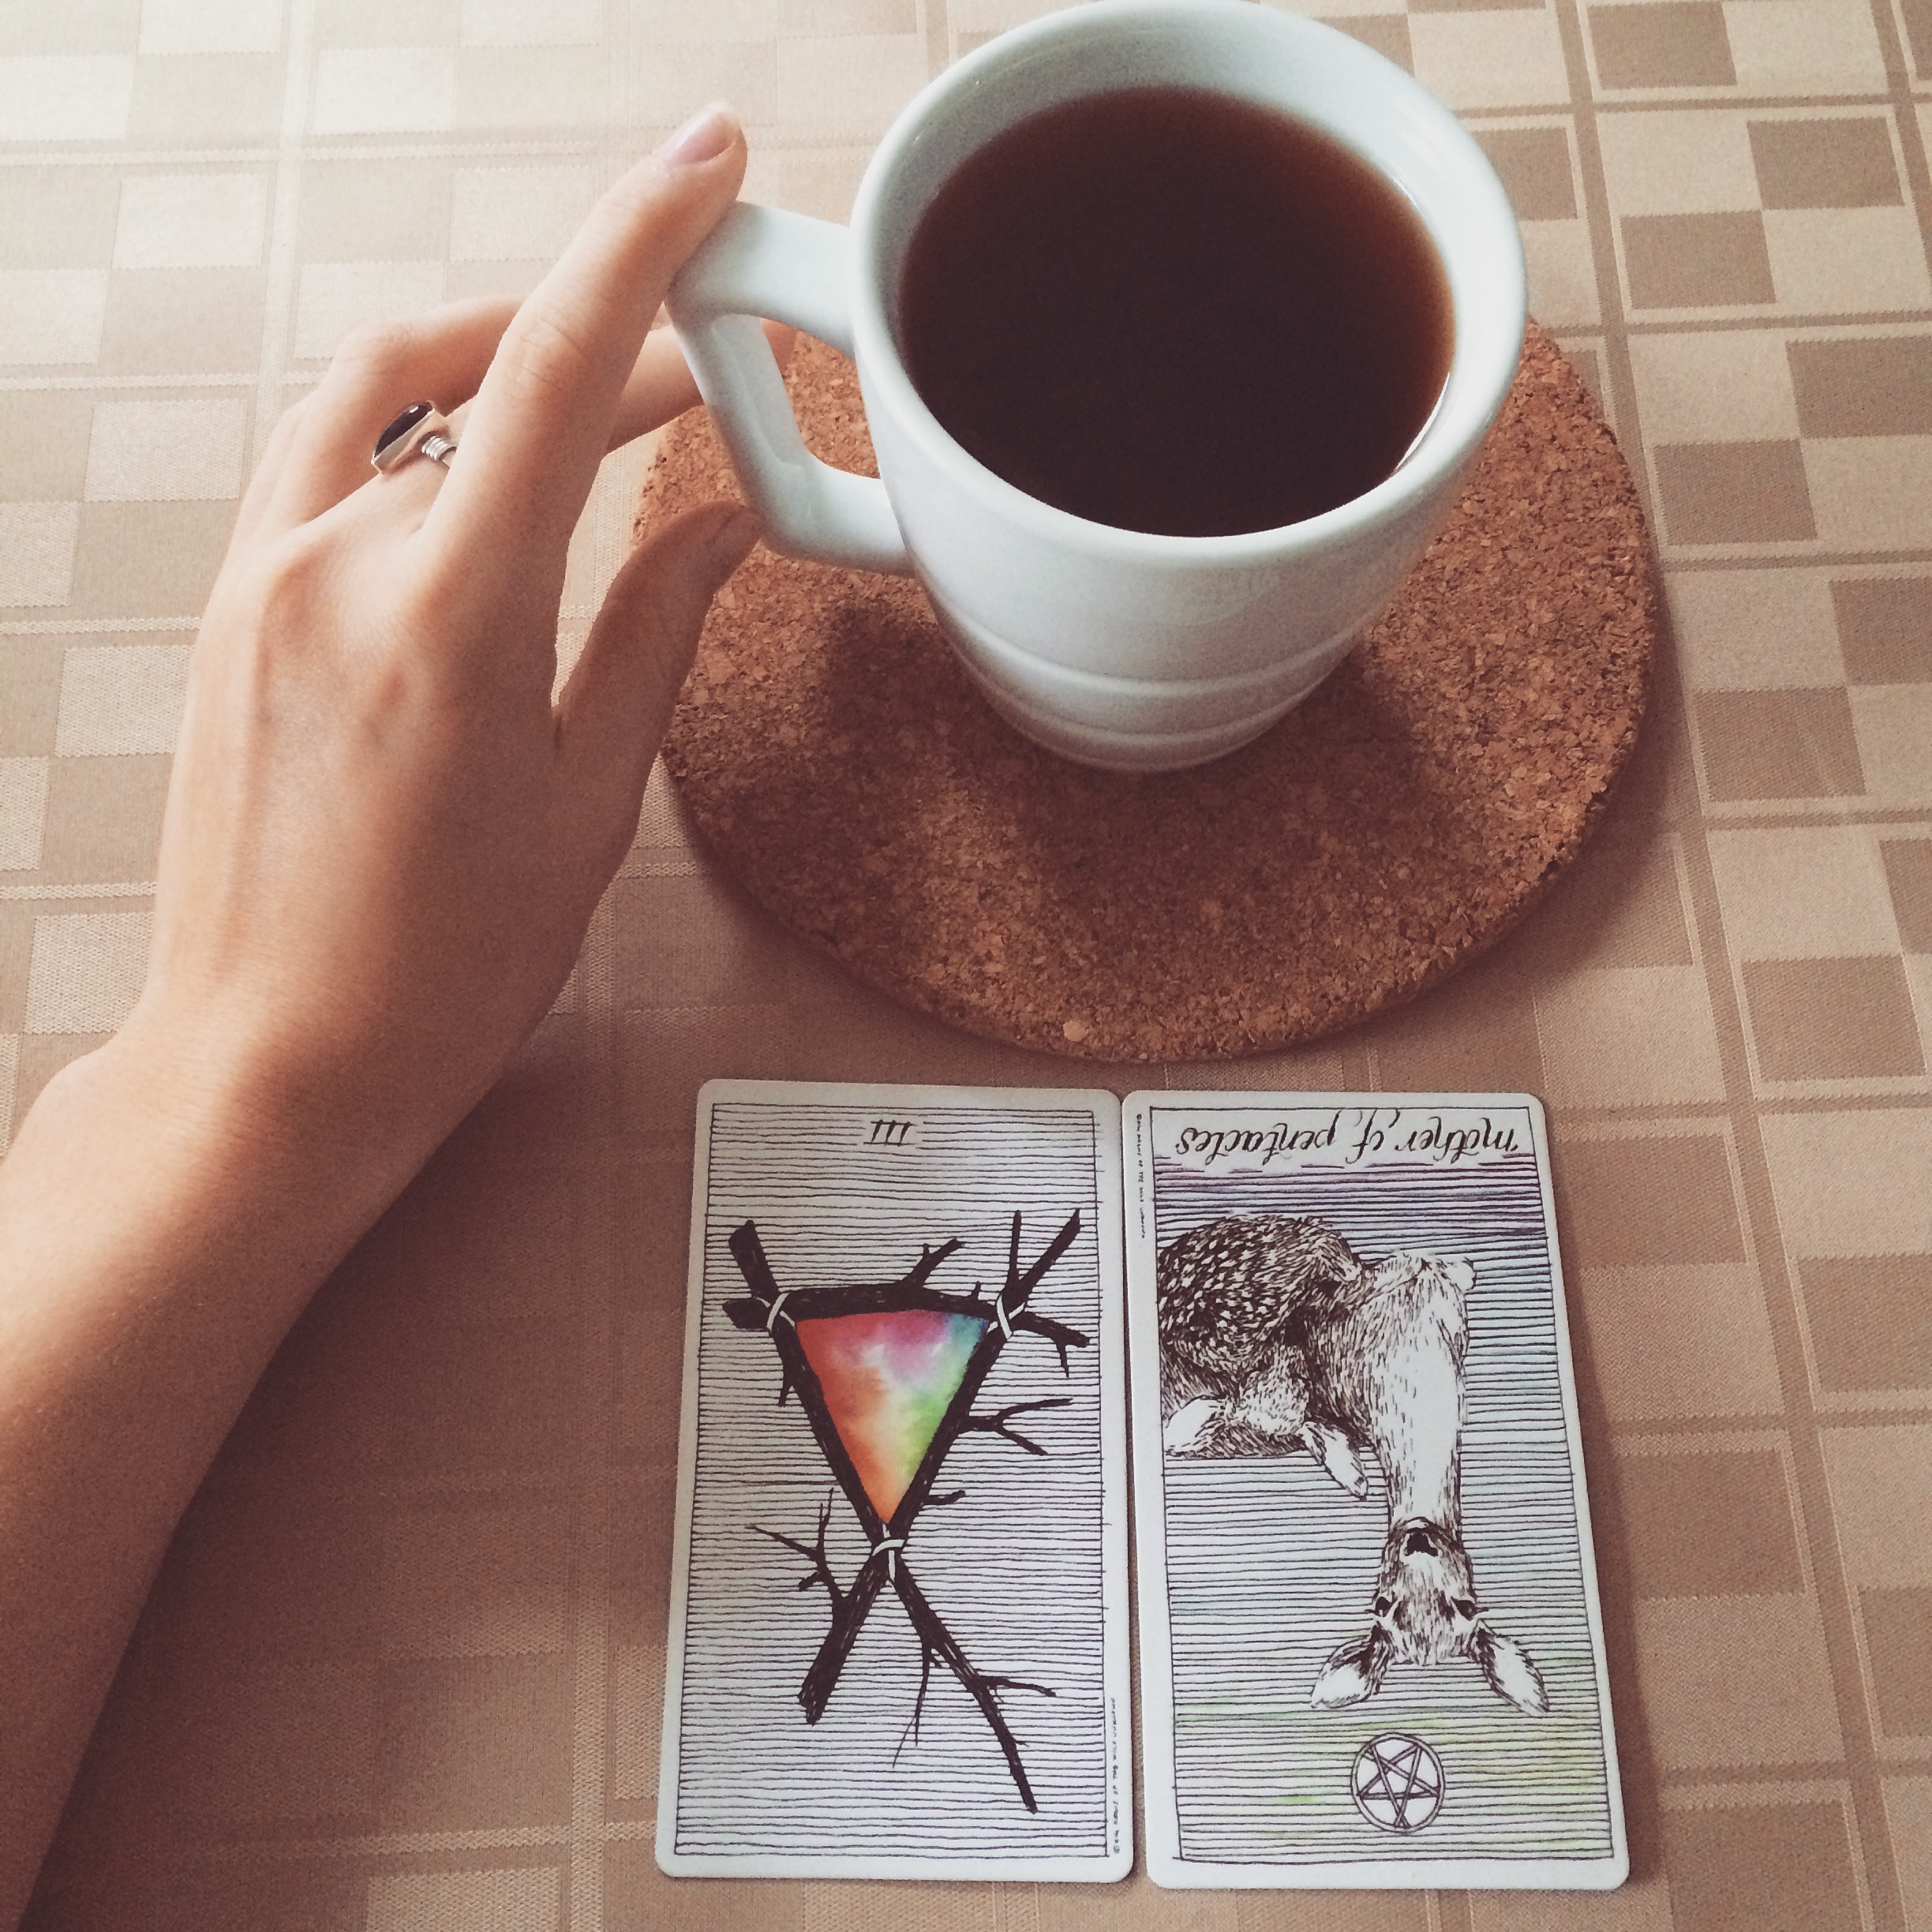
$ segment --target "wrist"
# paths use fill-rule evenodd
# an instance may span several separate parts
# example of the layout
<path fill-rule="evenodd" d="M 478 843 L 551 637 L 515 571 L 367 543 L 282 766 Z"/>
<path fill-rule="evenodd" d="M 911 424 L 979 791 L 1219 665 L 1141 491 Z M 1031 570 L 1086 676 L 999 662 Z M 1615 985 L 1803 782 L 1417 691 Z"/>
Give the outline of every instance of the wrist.
<path fill-rule="evenodd" d="M 463 1111 L 436 1107 L 432 1083 L 406 1077 L 418 1058 L 399 1043 L 380 1054 L 360 1038 L 343 1043 L 319 1024 L 302 1032 L 255 1023 L 243 1007 L 205 1000 L 182 1009 L 144 998 L 119 1032 L 98 1052 L 99 1077 L 121 1101 L 148 1119 L 184 1159 L 214 1162 L 245 1185 L 283 1188 L 297 1204 L 354 1224 L 353 1240 L 407 1183 Z"/>
<path fill-rule="evenodd" d="M 260 1282 L 286 1286 L 294 1307 L 300 1304 L 407 1182 L 415 1164 L 355 1137 L 346 1122 L 304 1098 L 294 1079 L 208 1029 L 174 1027 L 139 1010 L 114 1037 L 57 1073 L 21 1125 L 8 1164 L 31 1202 L 37 1178 L 88 1215 L 101 1239 L 112 1245 L 117 1224 L 140 1230 L 161 1272 L 170 1256 L 219 1277 L 232 1263 Z"/>

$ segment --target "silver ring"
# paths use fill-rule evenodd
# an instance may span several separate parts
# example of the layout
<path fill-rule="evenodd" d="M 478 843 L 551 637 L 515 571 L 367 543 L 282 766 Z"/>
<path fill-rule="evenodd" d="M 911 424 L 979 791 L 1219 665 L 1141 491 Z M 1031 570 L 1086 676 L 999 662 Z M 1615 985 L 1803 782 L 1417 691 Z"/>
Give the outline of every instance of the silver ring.
<path fill-rule="evenodd" d="M 379 436 L 372 454 L 372 465 L 378 472 L 389 472 L 418 454 L 447 467 L 457 447 L 447 421 L 428 400 L 411 404 L 395 417 Z"/>

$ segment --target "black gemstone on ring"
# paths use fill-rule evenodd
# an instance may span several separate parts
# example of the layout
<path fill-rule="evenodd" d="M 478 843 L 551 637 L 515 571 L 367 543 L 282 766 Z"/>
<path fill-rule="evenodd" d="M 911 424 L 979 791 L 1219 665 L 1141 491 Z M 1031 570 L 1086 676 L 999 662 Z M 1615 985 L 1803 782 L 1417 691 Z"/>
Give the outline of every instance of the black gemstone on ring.
<path fill-rule="evenodd" d="M 391 421 L 377 438 L 371 460 L 379 462 L 384 454 L 432 413 L 433 406 L 429 401 L 421 401 L 410 405 Z"/>

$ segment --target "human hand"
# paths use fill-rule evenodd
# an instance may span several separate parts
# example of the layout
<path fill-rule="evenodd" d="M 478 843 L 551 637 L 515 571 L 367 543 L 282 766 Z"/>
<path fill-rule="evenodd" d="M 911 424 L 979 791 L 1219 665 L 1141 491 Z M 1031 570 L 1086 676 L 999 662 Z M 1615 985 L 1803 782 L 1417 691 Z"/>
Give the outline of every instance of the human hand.
<path fill-rule="evenodd" d="M 380 1207 L 485 1089 L 553 1000 L 576 957 L 590 915 L 634 833 L 642 788 L 712 593 L 756 537 L 751 514 L 721 504 L 691 513 L 657 535 L 620 570 L 560 699 L 552 705 L 557 620 L 568 541 L 605 450 L 695 399 L 673 338 L 646 335 L 672 276 L 733 201 L 746 164 L 743 135 L 728 110 L 710 110 L 630 172 L 601 200 L 560 262 L 523 305 L 478 302 L 361 332 L 342 350 L 319 388 L 279 423 L 248 492 L 197 644 L 163 836 L 149 978 L 115 1050 L 184 1105 L 213 1104 L 227 1132 L 353 1149 Z M 451 468 L 417 458 L 376 476 L 369 452 L 388 420 L 417 397 L 432 397 L 459 425 Z"/>
<path fill-rule="evenodd" d="M 607 194 L 556 269 L 525 304 L 476 303 L 355 338 L 313 394 L 278 424 L 247 493 L 196 646 L 162 841 L 148 979 L 120 1034 L 47 1083 L 0 1164 L 0 1927 L 14 1924 L 165 1542 L 261 1370 L 311 1293 L 500 1072 L 567 977 L 595 902 L 632 837 L 646 774 L 712 593 L 756 536 L 749 514 L 716 504 L 668 526 L 620 570 L 560 700 L 552 701 L 567 547 L 605 451 L 695 399 L 675 341 L 646 336 L 670 279 L 733 201 L 746 161 L 736 121 L 720 110 L 696 120 Z M 427 396 L 460 423 L 452 467 L 414 459 L 375 476 L 369 457 L 378 433 L 406 404 Z"/>

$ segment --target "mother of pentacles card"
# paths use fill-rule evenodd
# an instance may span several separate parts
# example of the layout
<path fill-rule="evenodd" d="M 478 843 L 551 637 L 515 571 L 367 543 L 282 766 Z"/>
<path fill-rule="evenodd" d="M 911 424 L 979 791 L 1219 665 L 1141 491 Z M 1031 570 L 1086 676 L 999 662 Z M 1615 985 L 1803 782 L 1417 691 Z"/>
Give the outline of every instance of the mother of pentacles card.
<path fill-rule="evenodd" d="M 1138 1095 L 1126 1103 L 1128 1247 L 1147 1842 L 1150 1873 L 1167 1885 L 1612 1887 L 1625 1876 L 1627 1855 L 1542 1114 L 1529 1095 Z"/>
<path fill-rule="evenodd" d="M 713 1082 L 700 1097 L 657 1852 L 672 1874 L 1106 1879 L 1131 1863 L 1124 1337 L 1118 1103 L 1105 1094 Z"/>

